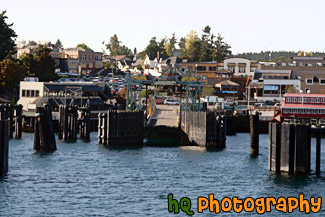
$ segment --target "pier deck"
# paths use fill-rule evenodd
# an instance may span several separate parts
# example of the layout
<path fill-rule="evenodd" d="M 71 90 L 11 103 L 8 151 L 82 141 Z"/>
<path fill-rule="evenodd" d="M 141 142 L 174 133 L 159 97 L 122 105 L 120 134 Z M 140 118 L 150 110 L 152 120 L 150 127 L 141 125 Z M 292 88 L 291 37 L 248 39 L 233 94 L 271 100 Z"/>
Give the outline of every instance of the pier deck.
<path fill-rule="evenodd" d="M 178 127 L 178 120 L 179 116 L 177 112 L 179 111 L 179 105 L 156 105 L 156 113 L 152 118 L 152 126 L 163 126 L 174 127 Z"/>

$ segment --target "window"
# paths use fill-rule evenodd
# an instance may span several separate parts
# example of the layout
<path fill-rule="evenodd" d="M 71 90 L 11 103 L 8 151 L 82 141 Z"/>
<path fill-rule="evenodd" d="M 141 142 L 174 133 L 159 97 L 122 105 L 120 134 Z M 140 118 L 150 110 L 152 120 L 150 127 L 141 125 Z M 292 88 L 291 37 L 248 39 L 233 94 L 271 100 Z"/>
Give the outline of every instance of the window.
<path fill-rule="evenodd" d="M 35 93 L 35 97 L 39 97 L 39 90 L 36 90 Z"/>
<path fill-rule="evenodd" d="M 306 79 L 306 84 L 309 85 L 313 85 L 313 79 L 309 78 Z"/>
<path fill-rule="evenodd" d="M 283 113 L 286 114 L 288 113 L 288 109 L 283 109 Z"/>
<path fill-rule="evenodd" d="M 31 97 L 34 97 L 35 95 L 35 94 L 34 90 L 31 90 Z"/>
<path fill-rule="evenodd" d="M 310 103 L 314 103 L 314 98 L 310 98 L 309 101 Z"/>
<path fill-rule="evenodd" d="M 305 88 L 305 93 L 308 93 L 310 90 L 310 88 Z"/>
<path fill-rule="evenodd" d="M 305 110 L 303 108 L 301 111 L 301 114 L 304 114 L 305 112 Z"/>
<path fill-rule="evenodd" d="M 321 103 L 325 103 L 325 98 L 321 98 Z"/>
<path fill-rule="evenodd" d="M 93 60 L 93 55 L 89 55 L 89 60 Z"/>
<path fill-rule="evenodd" d="M 206 66 L 197 66 L 197 71 L 206 71 Z"/>
<path fill-rule="evenodd" d="M 27 90 L 26 93 L 26 97 L 30 97 L 30 90 Z"/>
<path fill-rule="evenodd" d="M 320 98 L 316 98 L 316 103 L 320 103 Z"/>
<path fill-rule="evenodd" d="M 315 109 L 313 109 L 312 112 L 312 114 L 317 114 L 317 110 Z"/>
<path fill-rule="evenodd" d="M 287 97 L 287 102 L 291 102 L 291 97 Z"/>
<path fill-rule="evenodd" d="M 308 98 L 304 98 L 304 103 L 308 103 Z"/>
<path fill-rule="evenodd" d="M 301 109 L 296 109 L 296 114 L 300 114 L 301 113 Z"/>
<path fill-rule="evenodd" d="M 209 66 L 209 71 L 216 71 L 217 70 L 215 66 Z"/>
<path fill-rule="evenodd" d="M 26 93 L 26 91 L 24 90 L 22 90 L 22 97 L 25 97 Z"/>
<path fill-rule="evenodd" d="M 296 103 L 297 102 L 297 98 L 293 98 L 293 102 Z"/>
<path fill-rule="evenodd" d="M 306 113 L 308 114 L 311 114 L 311 110 L 309 109 L 308 108 Z"/>
<path fill-rule="evenodd" d="M 319 111 L 319 114 L 323 114 L 323 110 L 321 108 Z"/>
<path fill-rule="evenodd" d="M 235 67 L 228 67 L 228 70 L 233 73 L 235 72 Z"/>
<path fill-rule="evenodd" d="M 239 73 L 245 73 L 246 71 L 246 67 L 239 67 Z"/>
<path fill-rule="evenodd" d="M 320 85 L 325 85 L 325 79 L 320 79 L 319 82 Z"/>
<path fill-rule="evenodd" d="M 305 113 L 308 114 L 308 109 L 305 109 Z"/>
<path fill-rule="evenodd" d="M 298 103 L 302 103 L 302 98 L 300 96 L 298 99 Z"/>

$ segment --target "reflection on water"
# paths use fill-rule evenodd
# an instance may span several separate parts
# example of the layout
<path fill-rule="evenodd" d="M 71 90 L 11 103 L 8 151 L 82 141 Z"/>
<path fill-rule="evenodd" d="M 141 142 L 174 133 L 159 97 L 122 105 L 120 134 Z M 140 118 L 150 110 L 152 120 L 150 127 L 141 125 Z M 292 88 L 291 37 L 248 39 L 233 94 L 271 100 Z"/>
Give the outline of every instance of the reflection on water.
<path fill-rule="evenodd" d="M 42 153 L 36 153 L 33 149 L 33 134 L 23 134 L 23 140 L 10 140 L 9 167 L 9 174 L 0 181 L 0 216 L 146 216 L 172 216 L 167 209 L 167 195 L 172 192 L 176 199 L 186 196 L 193 200 L 192 209 L 196 212 L 196 197 L 214 193 L 216 199 L 235 196 L 240 198 L 269 196 L 280 197 L 297 196 L 301 193 L 305 193 L 305 198 L 325 196 L 325 177 L 323 173 L 319 176 L 314 175 L 315 161 L 315 141 L 312 142 L 312 148 L 311 175 L 290 176 L 285 174 L 276 174 L 267 170 L 268 151 L 268 135 L 260 135 L 260 155 L 256 158 L 250 157 L 249 134 L 239 134 L 227 138 L 227 148 L 223 150 L 209 151 L 200 147 L 174 147 L 170 148 L 152 147 L 114 147 L 106 148 L 97 144 L 96 133 L 92 133 L 90 143 L 79 141 L 75 143 L 67 143 L 57 142 L 57 151 L 48 154 Z M 267 216 L 288 216 L 275 211 L 267 214 Z M 235 216 L 256 216 L 256 213 L 242 213 Z M 321 213 L 309 215 L 311 216 L 325 216 L 324 207 Z M 325 160 L 322 160 L 321 170 L 325 172 Z M 220 216 L 234 216 L 234 213 L 224 213 Z M 196 216 L 212 216 L 208 212 Z M 293 216 L 304 216 L 304 214 L 297 212 Z M 324 152 L 321 159 L 325 159 Z"/>

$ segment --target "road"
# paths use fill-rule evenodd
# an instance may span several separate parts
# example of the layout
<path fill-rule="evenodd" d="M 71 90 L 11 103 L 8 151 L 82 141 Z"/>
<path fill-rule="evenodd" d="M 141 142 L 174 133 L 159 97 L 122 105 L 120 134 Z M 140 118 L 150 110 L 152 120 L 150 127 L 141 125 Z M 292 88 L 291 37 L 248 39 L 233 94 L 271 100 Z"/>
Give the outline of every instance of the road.
<path fill-rule="evenodd" d="M 179 111 L 179 105 L 156 105 L 156 115 L 154 115 L 152 119 L 153 119 L 152 124 L 154 126 L 161 126 L 178 127 L 178 116 L 177 112 Z"/>

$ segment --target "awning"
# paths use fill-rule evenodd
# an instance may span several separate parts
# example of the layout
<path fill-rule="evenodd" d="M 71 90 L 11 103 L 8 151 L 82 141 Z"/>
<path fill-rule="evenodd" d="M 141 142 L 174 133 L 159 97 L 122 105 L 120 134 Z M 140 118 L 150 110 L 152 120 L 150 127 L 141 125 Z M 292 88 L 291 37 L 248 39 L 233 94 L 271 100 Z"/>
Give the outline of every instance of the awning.
<path fill-rule="evenodd" d="M 264 90 L 278 90 L 279 87 L 276 85 L 264 85 Z"/>

